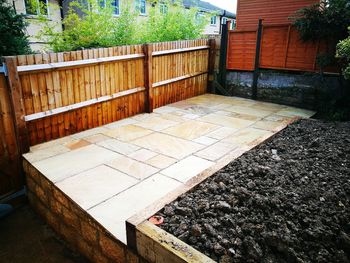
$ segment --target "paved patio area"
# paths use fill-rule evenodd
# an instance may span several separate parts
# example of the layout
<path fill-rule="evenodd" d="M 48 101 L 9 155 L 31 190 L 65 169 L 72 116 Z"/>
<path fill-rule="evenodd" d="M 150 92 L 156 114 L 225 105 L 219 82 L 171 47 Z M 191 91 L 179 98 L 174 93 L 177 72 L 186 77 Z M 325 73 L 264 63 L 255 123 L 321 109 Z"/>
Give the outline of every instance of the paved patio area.
<path fill-rule="evenodd" d="M 156 109 L 153 114 L 142 114 L 107 125 L 32 147 L 30 153 L 23 155 L 29 162 L 118 239 L 126 243 L 125 221 L 139 211 L 145 208 L 208 168 L 213 166 L 229 154 L 251 148 L 280 130 L 296 118 L 313 116 L 314 112 L 286 106 L 260 102 L 239 98 L 207 94 Z"/>

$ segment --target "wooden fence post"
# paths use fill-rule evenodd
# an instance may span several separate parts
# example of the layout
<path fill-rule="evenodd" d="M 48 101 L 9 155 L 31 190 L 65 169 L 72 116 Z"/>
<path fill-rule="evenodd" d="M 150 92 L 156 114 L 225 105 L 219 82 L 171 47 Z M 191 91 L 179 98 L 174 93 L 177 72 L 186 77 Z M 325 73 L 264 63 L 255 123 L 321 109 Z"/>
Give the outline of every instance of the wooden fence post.
<path fill-rule="evenodd" d="M 230 22 L 229 24 L 229 20 L 226 24 L 222 24 L 221 41 L 220 55 L 219 66 L 219 75 L 218 80 L 221 85 L 225 90 L 226 88 L 226 70 L 227 52 L 228 38 Z"/>
<path fill-rule="evenodd" d="M 209 94 L 212 90 L 212 83 L 214 79 L 215 69 L 216 51 L 216 40 L 214 39 L 209 39 L 209 43 L 208 43 L 210 48 L 209 48 L 208 67 L 208 78 L 207 91 Z"/>
<path fill-rule="evenodd" d="M 146 94 L 145 107 L 146 112 L 149 113 L 153 112 L 153 75 L 152 70 L 153 62 L 152 51 L 153 53 L 153 48 L 152 44 L 144 44 L 143 48 L 145 57 L 144 60 L 144 81 Z"/>
<path fill-rule="evenodd" d="M 254 70 L 253 74 L 252 93 L 252 99 L 257 99 L 257 84 L 259 75 L 259 71 L 260 53 L 261 42 L 262 32 L 262 19 L 259 19 L 258 26 L 257 34 L 255 58 Z"/>
<path fill-rule="evenodd" d="M 5 63 L 7 70 L 7 80 L 9 85 L 10 93 L 9 91 L 10 97 L 12 110 L 14 118 L 16 136 L 17 144 L 19 145 L 20 155 L 24 153 L 29 152 L 29 141 L 28 132 L 26 124 L 24 117 L 25 117 L 25 112 L 23 98 L 21 83 L 19 77 L 17 69 L 17 64 L 16 57 L 5 57 Z"/>

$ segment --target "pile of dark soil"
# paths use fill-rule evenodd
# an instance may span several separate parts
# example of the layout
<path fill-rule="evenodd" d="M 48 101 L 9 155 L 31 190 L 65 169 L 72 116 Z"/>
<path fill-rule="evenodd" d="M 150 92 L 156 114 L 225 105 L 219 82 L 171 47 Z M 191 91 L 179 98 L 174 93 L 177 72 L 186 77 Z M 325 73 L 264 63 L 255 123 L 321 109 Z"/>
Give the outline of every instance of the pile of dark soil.
<path fill-rule="evenodd" d="M 302 120 L 291 125 L 267 142 L 248 152 L 187 193 L 163 209 L 160 214 L 166 218 L 161 227 L 208 256 L 220 262 L 350 262 L 350 123 L 330 123 L 313 120 Z"/>

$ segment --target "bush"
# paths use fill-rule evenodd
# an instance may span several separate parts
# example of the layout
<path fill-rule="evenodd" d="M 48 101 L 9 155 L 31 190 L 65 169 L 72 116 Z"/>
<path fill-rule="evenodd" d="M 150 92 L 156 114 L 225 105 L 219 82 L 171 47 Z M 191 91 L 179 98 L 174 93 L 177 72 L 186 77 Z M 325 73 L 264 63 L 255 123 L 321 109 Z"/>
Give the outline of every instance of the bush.
<path fill-rule="evenodd" d="M 141 24 L 139 38 L 142 43 L 151 42 L 173 41 L 178 40 L 183 40 L 200 38 L 204 29 L 206 22 L 210 16 L 199 13 L 197 8 L 185 9 L 181 0 L 173 3 L 165 2 L 166 1 L 153 4 L 148 16 Z M 166 7 L 164 11 L 164 4 L 166 4 Z"/>
<path fill-rule="evenodd" d="M 51 24 L 47 22 L 40 34 L 40 39 L 46 39 L 51 47 L 55 52 L 76 50 L 86 48 L 107 47 L 134 43 L 137 41 L 134 38 L 136 27 L 136 14 L 132 12 L 130 6 L 125 2 L 120 3 L 123 11 L 117 19 L 114 16 L 114 9 L 110 1 L 106 2 L 105 6 L 101 6 L 97 1 L 91 0 L 83 2 L 75 1 L 70 4 L 70 9 L 68 14 L 62 22 L 65 28 L 62 32 L 53 32 Z M 80 18 L 76 11 L 78 8 L 83 15 Z"/>
<path fill-rule="evenodd" d="M 23 16 L 16 13 L 13 7 L 7 4 L 6 0 L 0 0 L 0 57 L 3 56 L 26 54 L 31 52 L 27 35 L 25 30 L 27 25 Z"/>
<path fill-rule="evenodd" d="M 345 62 L 345 66 L 343 70 L 343 74 L 345 78 L 350 80 L 350 36 L 347 37 L 347 38 L 339 42 L 337 46 L 337 57 L 343 59 Z M 350 34 L 350 26 L 349 28 L 349 36 Z"/>
<path fill-rule="evenodd" d="M 155 2 L 148 12 L 148 16 L 143 18 L 138 19 L 138 11 L 130 5 L 128 1 L 121 1 L 121 12 L 117 19 L 114 15 L 114 8 L 109 0 L 102 6 L 97 2 L 93 0 L 89 0 L 83 2 L 77 0 L 71 3 L 69 12 L 67 16 L 63 21 L 65 29 L 63 32 L 53 32 L 52 25 L 47 22 L 40 34 L 40 38 L 47 41 L 52 49 L 56 52 L 77 50 L 84 48 L 106 47 L 122 45 L 146 43 L 151 42 L 170 41 L 184 39 L 194 39 L 200 37 L 205 26 L 205 22 L 208 16 L 198 16 L 197 9 L 194 8 L 185 10 L 182 6 L 182 2 L 178 1 L 174 2 L 161 2 L 167 5 L 161 9 L 161 4 Z M 79 16 L 75 10 L 79 9 L 83 16 Z M 43 23 L 48 19 L 42 18 Z"/>
<path fill-rule="evenodd" d="M 301 37 L 304 41 L 314 41 L 328 39 L 333 39 L 337 40 L 342 39 L 346 36 L 347 32 L 347 28 L 350 23 L 350 3 L 346 0 L 321 0 L 320 2 L 309 7 L 304 8 L 298 11 L 294 20 L 294 24 L 300 33 Z"/>

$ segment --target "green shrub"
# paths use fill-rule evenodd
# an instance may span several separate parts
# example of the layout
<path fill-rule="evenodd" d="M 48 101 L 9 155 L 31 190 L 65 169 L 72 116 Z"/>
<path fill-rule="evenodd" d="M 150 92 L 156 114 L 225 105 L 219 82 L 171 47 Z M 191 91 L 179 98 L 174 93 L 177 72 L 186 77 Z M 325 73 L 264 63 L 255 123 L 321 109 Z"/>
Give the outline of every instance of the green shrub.
<path fill-rule="evenodd" d="M 294 18 L 294 24 L 298 30 L 302 39 L 305 41 L 313 41 L 325 39 L 336 39 L 334 40 L 342 39 L 346 36 L 347 28 L 350 23 L 350 3 L 346 0 L 321 0 L 320 2 L 311 6 L 299 10 Z"/>
<path fill-rule="evenodd" d="M 322 53 L 317 54 L 317 64 L 320 68 L 321 75 L 323 73 L 323 69 L 328 66 L 335 65 L 337 62 L 335 58 L 335 51 L 338 40 L 346 38 L 347 33 L 347 28 L 350 23 L 350 3 L 346 0 L 321 0 L 320 2 L 305 8 L 299 10 L 294 18 L 294 24 L 299 32 L 302 40 L 307 41 L 325 41 L 328 43 L 327 50 Z"/>
<path fill-rule="evenodd" d="M 30 53 L 31 51 L 29 44 L 28 38 L 26 34 L 26 27 L 27 25 L 23 16 L 16 13 L 13 7 L 7 4 L 6 0 L 0 0 L 0 57 L 3 56 L 25 54 Z"/>
<path fill-rule="evenodd" d="M 155 3 L 149 8 L 147 16 L 138 18 L 138 10 L 129 4 L 129 1 L 121 1 L 120 6 L 121 11 L 119 17 L 115 17 L 113 7 L 110 0 L 102 6 L 94 0 L 89 0 L 82 2 L 78 0 L 71 3 L 69 13 L 63 21 L 65 29 L 62 33 L 53 31 L 52 23 L 47 21 L 44 16 L 41 21 L 46 24 L 41 32 L 39 37 L 49 43 L 50 47 L 56 52 L 76 50 L 85 48 L 108 47 L 113 46 L 144 43 L 199 38 L 204 30 L 206 20 L 209 19 L 209 15 L 198 16 L 198 10 L 194 8 L 186 9 L 182 7 L 182 1 Z M 79 9 L 83 16 L 79 17 L 76 10 Z"/>
<path fill-rule="evenodd" d="M 184 9 L 182 1 L 177 1 L 173 3 L 166 1 L 160 2 L 153 4 L 153 8 L 150 9 L 148 17 L 141 23 L 139 34 L 140 41 L 144 43 L 149 42 L 155 42 L 170 41 L 192 39 L 201 38 L 205 25 L 209 18 L 208 14 L 199 13 L 197 8 Z"/>
<path fill-rule="evenodd" d="M 337 46 L 337 57 L 343 59 L 345 62 L 345 66 L 343 70 L 343 74 L 346 79 L 350 79 L 350 36 L 345 39 L 339 42 Z M 350 34 L 350 26 L 349 28 L 349 36 Z"/>
<path fill-rule="evenodd" d="M 75 1 L 70 4 L 70 9 L 68 14 L 62 22 L 65 29 L 61 32 L 54 32 L 51 24 L 47 22 L 40 34 L 40 39 L 46 39 L 51 47 L 55 52 L 77 50 L 85 48 L 107 47 L 134 43 L 136 41 L 134 37 L 136 29 L 136 13 L 132 11 L 130 6 L 125 0 L 120 4 L 123 11 L 117 19 L 114 15 L 114 9 L 110 1 L 106 1 L 105 5 L 102 6 L 99 2 L 93 0 L 89 0 L 84 2 Z M 83 16 L 79 17 L 75 10 L 80 9 Z M 46 22 L 44 18 L 42 22 Z"/>

